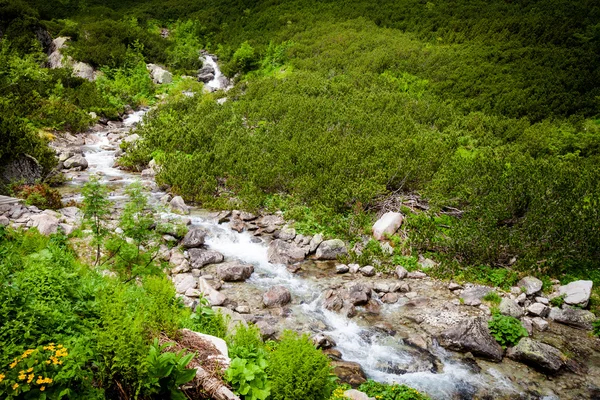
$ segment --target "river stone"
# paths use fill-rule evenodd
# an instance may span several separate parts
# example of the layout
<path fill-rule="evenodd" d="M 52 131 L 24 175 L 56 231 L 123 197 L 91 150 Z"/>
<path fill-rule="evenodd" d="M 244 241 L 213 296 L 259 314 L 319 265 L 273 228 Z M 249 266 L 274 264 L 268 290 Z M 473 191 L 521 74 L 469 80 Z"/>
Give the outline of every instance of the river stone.
<path fill-rule="evenodd" d="M 185 203 L 182 197 L 180 196 L 175 196 L 169 203 L 171 210 L 176 213 L 181 214 L 190 214 L 190 212 L 189 208 Z"/>
<path fill-rule="evenodd" d="M 409 272 L 407 276 L 407 278 L 412 279 L 423 279 L 427 277 L 427 274 L 421 271 L 415 271 L 413 272 Z"/>
<path fill-rule="evenodd" d="M 398 293 L 386 293 L 382 296 L 381 301 L 384 303 L 389 304 L 393 304 L 397 302 L 399 300 L 400 296 Z"/>
<path fill-rule="evenodd" d="M 548 315 L 549 309 L 547 306 L 541 303 L 534 303 L 527 308 L 528 313 L 535 316 L 540 317 L 544 317 Z"/>
<path fill-rule="evenodd" d="M 384 240 L 386 235 L 392 235 L 398 230 L 401 225 L 403 220 L 403 216 L 401 213 L 393 212 L 387 212 L 374 224 L 372 228 L 373 236 L 376 240 Z"/>
<path fill-rule="evenodd" d="M 188 231 L 184 237 L 181 244 L 185 248 L 197 248 L 203 245 L 205 240 L 206 235 L 206 231 L 199 228 L 195 228 Z"/>
<path fill-rule="evenodd" d="M 283 286 L 274 286 L 269 289 L 263 296 L 263 304 L 267 307 L 278 307 L 283 306 L 287 304 L 291 301 L 291 295 L 288 289 Z"/>
<path fill-rule="evenodd" d="M 147 64 L 146 66 L 155 84 L 167 84 L 172 82 L 172 74 L 168 71 L 161 67 L 155 64 Z"/>
<path fill-rule="evenodd" d="M 564 296 L 564 303 L 571 305 L 576 305 L 584 307 L 587 307 L 591 293 L 593 282 L 589 280 L 581 280 L 577 281 L 571 282 L 569 284 L 559 287 L 559 294 Z"/>
<path fill-rule="evenodd" d="M 523 311 L 521 307 L 514 300 L 507 298 L 503 298 L 500 303 L 499 310 L 501 314 L 511 316 L 517 318 L 521 318 L 523 315 Z"/>
<path fill-rule="evenodd" d="M 487 294 L 493 290 L 489 287 L 481 286 L 474 286 L 464 290 L 461 297 L 464 301 L 463 304 L 473 306 L 477 306 L 481 304 L 483 297 Z"/>
<path fill-rule="evenodd" d="M 31 215 L 31 226 L 37 228 L 40 233 L 47 236 L 56 233 L 59 225 L 59 219 L 52 215 L 46 214 Z"/>
<path fill-rule="evenodd" d="M 354 306 L 360 305 L 366 305 L 371 296 L 371 288 L 367 285 L 363 283 L 357 283 L 353 285 L 348 289 L 348 299 Z"/>
<path fill-rule="evenodd" d="M 388 283 L 379 281 L 380 282 L 375 282 L 373 286 L 373 290 L 377 292 L 381 292 L 386 293 L 390 292 L 390 286 Z"/>
<path fill-rule="evenodd" d="M 8 162 L 2 167 L 0 167 L 0 181 L 1 181 L 7 184 L 12 182 L 21 181 L 26 184 L 33 184 L 42 178 L 42 168 L 38 161 L 33 157 L 26 154 L 24 154 Z"/>
<path fill-rule="evenodd" d="M 254 271 L 254 267 L 251 265 L 238 262 L 231 262 L 222 264 L 217 267 L 216 272 L 218 278 L 226 282 L 243 281 L 249 278 Z"/>
<path fill-rule="evenodd" d="M 315 346 L 319 349 L 328 349 L 336 346 L 336 342 L 330 337 L 322 333 L 319 333 L 314 336 L 313 336 L 312 340 Z"/>
<path fill-rule="evenodd" d="M 2 215 L 1 217 L 0 215 L 0 226 L 8 226 L 10 224 L 10 220 L 6 216 Z"/>
<path fill-rule="evenodd" d="M 541 291 L 543 285 L 542 281 L 532 276 L 528 276 L 521 279 L 517 284 L 518 287 L 522 288 L 527 296 L 533 295 Z"/>
<path fill-rule="evenodd" d="M 547 321 L 540 317 L 536 317 L 532 319 L 532 323 L 535 328 L 540 331 L 544 331 L 548 329 L 549 324 Z"/>
<path fill-rule="evenodd" d="M 592 330 L 592 324 L 596 319 L 595 315 L 590 311 L 568 307 L 568 306 L 562 309 L 554 307 L 550 310 L 549 318 L 554 321 L 577 328 L 588 330 Z"/>
<path fill-rule="evenodd" d="M 64 169 L 79 168 L 82 170 L 84 170 L 88 168 L 88 163 L 86 159 L 83 155 L 77 154 L 63 162 Z"/>
<path fill-rule="evenodd" d="M 463 286 L 457 283 L 453 282 L 452 282 L 448 285 L 448 289 L 451 291 L 453 291 L 458 290 L 463 288 Z"/>
<path fill-rule="evenodd" d="M 199 269 L 205 266 L 205 265 L 219 263 L 224 260 L 224 256 L 220 253 L 216 251 L 204 249 L 197 248 L 193 248 L 188 251 L 190 258 L 191 265 L 193 269 Z"/>
<path fill-rule="evenodd" d="M 209 302 L 211 306 L 219 306 L 223 304 L 227 301 L 227 297 L 223 294 L 219 292 L 209 284 L 207 280 L 201 277 L 198 280 L 198 292 L 202 294 Z"/>
<path fill-rule="evenodd" d="M 498 362 L 502 360 L 503 353 L 503 349 L 496 341 L 489 331 L 486 318 L 479 317 L 464 321 L 448 329 L 441 334 L 439 340 L 441 345 L 446 348 L 456 351 L 465 352 L 471 352 L 472 354 Z"/>
<path fill-rule="evenodd" d="M 173 282 L 177 293 L 182 294 L 186 293 L 190 289 L 195 289 L 197 285 L 197 281 L 192 274 L 188 273 L 178 274 L 173 277 Z"/>
<path fill-rule="evenodd" d="M 398 278 L 399 279 L 403 279 L 407 277 L 408 273 L 408 271 L 402 266 L 396 266 L 396 270 L 395 271 Z"/>
<path fill-rule="evenodd" d="M 331 365 L 333 368 L 333 374 L 339 378 L 341 383 L 346 383 L 352 386 L 356 387 L 367 381 L 365 374 L 362 368 L 359 364 L 355 362 L 343 361 L 332 361 Z"/>
<path fill-rule="evenodd" d="M 564 363 L 565 356 L 557 349 L 551 346 L 534 340 L 528 337 L 525 337 L 520 340 L 518 344 L 507 351 L 507 357 L 525 363 L 543 371 L 554 373 L 558 372 Z"/>
<path fill-rule="evenodd" d="M 349 389 L 351 390 L 346 390 L 343 395 L 344 395 L 344 399 L 355 400 L 375 400 L 375 398 L 371 397 L 364 393 L 354 389 Z"/>
<path fill-rule="evenodd" d="M 306 255 L 306 251 L 294 243 L 289 243 L 284 241 L 280 239 L 276 239 L 270 243 L 267 252 L 268 257 L 268 261 L 273 264 L 288 264 L 299 261 L 304 260 Z"/>
<path fill-rule="evenodd" d="M 342 240 L 338 239 L 333 239 L 331 240 L 323 241 L 317 249 L 316 254 L 316 258 L 320 260 L 334 260 L 339 256 L 349 254 L 345 244 Z"/>
<path fill-rule="evenodd" d="M 371 277 L 375 275 L 376 272 L 374 267 L 369 265 L 361 268 L 360 269 L 361 274 L 367 277 Z"/>
<path fill-rule="evenodd" d="M 343 264 L 339 264 L 337 265 L 336 266 L 336 273 L 339 274 L 343 274 L 349 272 L 349 268 L 347 265 Z"/>
<path fill-rule="evenodd" d="M 313 236 L 309 244 L 309 251 L 310 253 L 314 253 L 322 242 L 323 242 L 323 235 L 321 234 L 317 234 Z"/>
<path fill-rule="evenodd" d="M 296 236 L 296 232 L 294 228 L 290 227 L 283 227 L 276 236 L 279 239 L 286 241 L 294 239 Z"/>

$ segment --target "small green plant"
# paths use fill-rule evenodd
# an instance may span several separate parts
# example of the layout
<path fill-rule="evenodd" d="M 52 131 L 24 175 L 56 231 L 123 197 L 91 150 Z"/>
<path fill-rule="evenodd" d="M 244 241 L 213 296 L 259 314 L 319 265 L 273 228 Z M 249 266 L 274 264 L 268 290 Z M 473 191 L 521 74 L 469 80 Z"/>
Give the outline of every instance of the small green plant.
<path fill-rule="evenodd" d="M 154 343 L 150 347 L 147 359 L 148 369 L 148 378 L 145 384 L 146 393 L 153 396 L 152 398 L 159 399 L 169 398 L 173 400 L 186 400 L 187 398 L 179 388 L 182 385 L 190 381 L 196 376 L 196 369 L 187 369 L 186 367 L 195 355 L 193 353 L 185 355 L 183 350 L 177 353 L 164 351 L 173 344 L 171 343 L 160 345 L 158 339 L 154 339 Z"/>
<path fill-rule="evenodd" d="M 600 337 L 600 318 L 592 323 L 593 328 L 592 332 L 594 336 Z"/>
<path fill-rule="evenodd" d="M 227 334 L 227 328 L 229 317 L 224 315 L 220 312 L 215 312 L 209 305 L 208 299 L 201 297 L 194 313 L 191 314 L 188 320 L 183 322 L 183 327 L 193 330 L 221 338 L 225 338 Z"/>
<path fill-rule="evenodd" d="M 99 262 L 102 244 L 109 230 L 105 226 L 106 222 L 105 218 L 110 214 L 110 207 L 111 203 L 108 198 L 108 190 L 105 185 L 101 184 L 99 180 L 96 176 L 91 176 L 82 189 L 83 198 L 82 207 L 84 219 L 84 223 L 88 224 L 92 230 L 93 240 L 92 244 L 96 246 L 96 251 L 95 266 Z"/>
<path fill-rule="evenodd" d="M 491 320 L 488 323 L 488 327 L 491 334 L 502 347 L 512 346 L 517 344 L 522 337 L 528 336 L 528 333 L 519 320 L 513 317 L 500 314 L 496 311 L 493 315 Z"/>
<path fill-rule="evenodd" d="M 550 304 L 555 307 L 559 307 L 560 309 L 564 303 L 565 296 L 564 294 L 553 298 L 550 300 Z"/>
<path fill-rule="evenodd" d="M 226 370 L 225 375 L 226 380 L 231 384 L 236 394 L 242 395 L 245 399 L 254 400 L 264 400 L 270 395 L 271 387 L 266 371 L 268 365 L 264 350 L 254 347 L 238 347 L 233 350 L 235 357 L 231 362 L 230 367 Z"/>
<path fill-rule="evenodd" d="M 360 385 L 359 390 L 365 393 L 370 397 L 374 397 L 379 400 L 430 400 L 428 396 L 421 393 L 416 390 L 405 385 L 392 384 L 392 385 L 376 382 L 372 380 L 368 380 L 367 382 Z"/>
<path fill-rule="evenodd" d="M 494 291 L 492 291 L 488 293 L 483 297 L 483 300 L 488 302 L 494 305 L 499 305 L 501 301 L 501 297 Z"/>

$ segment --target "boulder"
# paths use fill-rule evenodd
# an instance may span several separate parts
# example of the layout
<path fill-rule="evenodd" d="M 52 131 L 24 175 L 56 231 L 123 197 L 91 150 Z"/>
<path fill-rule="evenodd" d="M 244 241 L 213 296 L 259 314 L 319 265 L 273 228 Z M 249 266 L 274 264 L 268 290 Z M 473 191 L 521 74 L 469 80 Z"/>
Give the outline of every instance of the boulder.
<path fill-rule="evenodd" d="M 207 83 L 211 81 L 215 78 L 215 75 L 212 73 L 198 73 L 197 77 L 200 82 Z"/>
<path fill-rule="evenodd" d="M 65 207 L 59 210 L 59 211 L 66 219 L 77 223 L 81 221 L 83 214 L 79 208 L 77 207 L 72 206 L 68 207 Z"/>
<path fill-rule="evenodd" d="M 557 373 L 563 365 L 566 358 L 559 350 L 551 346 L 534 340 L 528 337 L 525 337 L 520 340 L 518 344 L 507 351 L 507 357 L 512 359 L 529 365 L 544 372 Z"/>
<path fill-rule="evenodd" d="M 463 286 L 457 283 L 453 282 L 452 282 L 448 285 L 448 289 L 451 291 L 453 291 L 458 290 L 463 288 Z"/>
<path fill-rule="evenodd" d="M 157 84 L 167 84 L 172 82 L 173 77 L 171 73 L 163 68 L 157 65 L 153 64 L 147 64 L 147 68 L 150 72 L 153 81 Z"/>
<path fill-rule="evenodd" d="M 544 317 L 548 315 L 549 309 L 547 306 L 541 303 L 533 303 L 527 308 L 528 314 L 533 315 L 539 317 Z"/>
<path fill-rule="evenodd" d="M 399 300 L 400 296 L 398 293 L 387 293 L 382 296 L 381 301 L 386 304 L 393 304 L 397 302 Z"/>
<path fill-rule="evenodd" d="M 339 274 L 343 274 L 349 272 L 349 268 L 347 265 L 343 264 L 339 264 L 337 265 L 336 266 L 336 273 Z"/>
<path fill-rule="evenodd" d="M 73 225 L 64 223 L 60 223 L 59 226 L 63 233 L 68 236 L 72 234 L 74 232 L 75 228 Z"/>
<path fill-rule="evenodd" d="M 8 162 L 2 167 L 0 167 L 0 181 L 7 184 L 12 182 L 21 181 L 26 184 L 33 184 L 40 180 L 42 176 L 42 167 L 35 158 L 26 154 L 24 154 Z"/>
<path fill-rule="evenodd" d="M 336 342 L 330 337 L 322 333 L 319 333 L 314 336 L 313 336 L 312 340 L 316 347 L 320 349 L 328 349 L 336 346 Z"/>
<path fill-rule="evenodd" d="M 171 210 L 176 213 L 186 215 L 190 213 L 189 207 L 186 205 L 182 197 L 180 196 L 175 196 L 169 203 Z"/>
<path fill-rule="evenodd" d="M 393 212 L 387 212 L 374 224 L 372 228 L 373 236 L 376 240 L 384 240 L 386 235 L 392 235 L 398 230 L 401 225 L 403 221 L 403 216 L 401 213 Z"/>
<path fill-rule="evenodd" d="M 186 293 L 190 289 L 195 289 L 198 283 L 191 273 L 185 273 L 183 274 L 178 274 L 173 277 L 173 282 L 177 293 L 182 294 Z"/>
<path fill-rule="evenodd" d="M 206 232 L 202 229 L 198 228 L 194 228 L 189 230 L 184 237 L 181 243 L 182 247 L 189 249 L 193 248 L 197 248 L 203 245 L 206 236 Z"/>
<path fill-rule="evenodd" d="M 595 315 L 589 311 L 576 308 L 572 308 L 567 306 L 562 309 L 554 307 L 550 310 L 549 317 L 553 321 L 581 329 L 590 330 L 592 329 L 592 324 L 596 319 Z"/>
<path fill-rule="evenodd" d="M 283 306 L 287 304 L 291 301 L 291 295 L 288 289 L 283 286 L 274 286 L 269 289 L 263 296 L 263 304 L 267 307 L 279 307 Z"/>
<path fill-rule="evenodd" d="M 48 235 L 56 233 L 59 225 L 59 219 L 52 215 L 46 214 L 31 215 L 31 227 L 37 228 L 39 232 L 43 235 Z"/>
<path fill-rule="evenodd" d="M 559 287 L 559 294 L 564 296 L 564 301 L 566 304 L 587 307 L 591 293 L 593 282 L 589 280 L 578 280 L 565 285 Z"/>
<path fill-rule="evenodd" d="M 316 251 L 316 258 L 320 260 L 335 260 L 339 256 L 349 254 L 345 244 L 342 240 L 338 239 L 333 239 L 331 240 L 323 241 L 318 247 Z"/>
<path fill-rule="evenodd" d="M 211 250 L 197 248 L 193 248 L 188 251 L 190 258 L 190 262 L 193 269 L 199 269 L 209 264 L 214 264 L 219 263 L 224 261 L 224 257 L 221 253 Z"/>
<path fill-rule="evenodd" d="M 97 73 L 92 66 L 86 63 L 82 62 L 75 62 L 72 67 L 73 71 L 73 76 L 85 79 L 89 81 L 94 81 L 97 77 Z"/>
<path fill-rule="evenodd" d="M 7 226 L 11 223 L 10 222 L 9 218 L 3 215 L 1 215 L 0 218 L 0 226 Z"/>
<path fill-rule="evenodd" d="M 309 246 L 309 251 L 310 253 L 314 253 L 322 242 L 323 242 L 323 238 L 322 234 L 315 234 L 310 241 Z"/>
<path fill-rule="evenodd" d="M 503 349 L 496 341 L 489 331 L 487 322 L 485 318 L 480 317 L 464 321 L 448 329 L 441 334 L 439 338 L 440 344 L 444 347 L 455 351 L 466 352 L 498 362 L 502 360 L 503 353 Z"/>
<path fill-rule="evenodd" d="M 211 306 L 219 306 L 225 303 L 227 299 L 225 295 L 219 292 L 209 284 L 207 280 L 201 277 L 198 280 L 198 292 L 202 294 L 209 302 Z"/>
<path fill-rule="evenodd" d="M 375 400 L 375 398 L 370 397 L 366 394 L 357 390 L 353 389 L 349 389 L 351 390 L 346 390 L 343 395 L 345 399 L 354 400 Z"/>
<path fill-rule="evenodd" d="M 374 267 L 369 265 L 364 267 L 363 267 L 358 270 L 362 273 L 361 274 L 367 277 L 371 277 L 375 275 L 376 271 Z"/>
<path fill-rule="evenodd" d="M 362 368 L 359 364 L 355 362 L 343 361 L 335 361 L 335 360 L 330 363 L 333 368 L 333 374 L 337 376 L 341 383 L 346 383 L 354 387 L 356 387 L 367 381 L 365 374 Z"/>
<path fill-rule="evenodd" d="M 521 318 L 523 315 L 523 311 L 521 307 L 514 300 L 507 298 L 503 298 L 500 303 L 499 310 L 501 314 L 511 316 L 517 318 Z"/>
<path fill-rule="evenodd" d="M 463 300 L 465 305 L 477 306 L 481 304 L 483 297 L 487 294 L 493 290 L 489 287 L 481 286 L 474 286 L 464 290 L 461 296 Z"/>
<path fill-rule="evenodd" d="M 280 239 L 276 239 L 270 243 L 267 253 L 268 257 L 268 261 L 273 264 L 289 264 L 295 262 L 304 260 L 306 255 L 306 251 L 294 243 L 289 243 L 284 241 Z"/>
<path fill-rule="evenodd" d="M 532 325 L 538 330 L 543 332 L 544 331 L 548 329 L 549 324 L 547 321 L 540 317 L 536 317 L 532 319 Z"/>
<path fill-rule="evenodd" d="M 277 234 L 276 236 L 277 238 L 285 241 L 292 240 L 296 237 L 296 232 L 294 228 L 290 227 L 283 227 Z"/>
<path fill-rule="evenodd" d="M 227 343 L 223 339 L 213 336 L 193 331 L 187 329 L 183 329 L 182 332 L 184 335 L 189 334 L 193 335 L 208 343 L 218 350 L 220 354 L 215 356 L 209 356 L 209 359 L 216 359 L 219 363 L 223 370 L 227 369 L 231 361 L 228 355 L 228 350 Z"/>
<path fill-rule="evenodd" d="M 222 264 L 217 267 L 216 272 L 218 278 L 226 282 L 243 281 L 249 278 L 254 271 L 254 267 L 251 265 L 238 262 L 231 262 Z"/>
<path fill-rule="evenodd" d="M 46 64 L 50 69 L 62 68 L 65 66 L 63 62 L 63 56 L 60 50 L 66 47 L 66 42 L 70 39 L 67 37 L 58 37 L 53 40 L 50 46 L 48 60 Z"/>
<path fill-rule="evenodd" d="M 427 274 L 421 271 L 414 271 L 408 273 L 407 278 L 412 279 L 423 279 L 427 277 Z"/>
<path fill-rule="evenodd" d="M 77 154 L 64 161 L 62 166 L 66 169 L 79 168 L 83 170 L 87 169 L 88 165 L 88 163 L 85 157 L 81 154 Z"/>
<path fill-rule="evenodd" d="M 396 266 L 396 274 L 398 278 L 399 279 L 403 279 L 407 277 L 408 273 L 408 271 L 402 266 Z"/>
<path fill-rule="evenodd" d="M 371 289 L 368 285 L 361 283 L 357 283 L 348 288 L 348 299 L 351 304 L 355 306 L 366 305 L 371 297 Z"/>
<path fill-rule="evenodd" d="M 516 285 L 521 288 L 527 296 L 533 295 L 541 291 L 543 285 L 542 281 L 532 276 L 528 276 L 521 279 Z"/>

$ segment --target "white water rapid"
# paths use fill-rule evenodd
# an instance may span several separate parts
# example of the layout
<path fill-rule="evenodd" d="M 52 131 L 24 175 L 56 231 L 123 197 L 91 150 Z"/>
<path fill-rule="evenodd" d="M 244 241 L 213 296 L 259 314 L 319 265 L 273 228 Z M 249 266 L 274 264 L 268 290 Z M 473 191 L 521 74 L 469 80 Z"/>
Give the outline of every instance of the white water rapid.
<path fill-rule="evenodd" d="M 477 373 L 467 365 L 455 360 L 449 353 L 435 345 L 431 353 L 408 346 L 400 339 L 378 331 L 363 320 L 351 319 L 323 308 L 321 294 L 327 283 L 314 277 L 302 277 L 288 271 L 284 265 L 275 265 L 268 262 L 267 249 L 265 243 L 255 243 L 249 233 L 237 233 L 225 225 L 220 225 L 203 210 L 193 209 L 190 219 L 193 226 L 202 226 L 208 233 L 206 246 L 223 254 L 227 260 L 237 260 L 254 265 L 255 273 L 244 285 L 253 285 L 263 290 L 274 285 L 283 285 L 291 291 L 294 303 L 290 317 L 302 321 L 318 321 L 326 328 L 324 332 L 335 340 L 344 360 L 359 362 L 369 377 L 379 381 L 403 383 L 425 392 L 434 399 L 471 398 L 481 388 L 495 388 L 505 394 L 517 394 L 516 390 L 507 378 L 495 370 Z M 112 189 L 111 198 L 115 200 L 123 198 L 123 188 L 141 176 L 115 168 L 117 146 L 109 138 L 116 130 L 110 126 L 103 130 L 89 134 L 91 140 L 82 148 L 89 165 L 87 170 L 71 177 L 73 185 L 78 186 L 85 182 L 90 174 L 97 174 Z M 215 68 L 215 78 L 206 85 L 215 89 L 224 89 L 222 75 L 213 57 L 205 56 L 205 61 Z M 146 109 L 129 115 L 118 129 L 130 128 L 142 122 Z M 152 178 L 144 178 L 143 182 L 154 200 L 165 194 L 158 190 Z M 383 306 L 382 315 L 402 312 L 401 307 Z M 183 218 L 174 214 L 164 214 L 163 217 Z M 78 199 L 79 195 L 70 198 Z"/>

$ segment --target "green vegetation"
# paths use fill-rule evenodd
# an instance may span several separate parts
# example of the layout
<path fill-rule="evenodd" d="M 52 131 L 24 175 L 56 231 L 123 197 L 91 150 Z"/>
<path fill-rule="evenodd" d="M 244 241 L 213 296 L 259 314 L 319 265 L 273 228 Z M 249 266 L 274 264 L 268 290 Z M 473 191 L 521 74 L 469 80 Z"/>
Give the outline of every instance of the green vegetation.
<path fill-rule="evenodd" d="M 593 334 L 596 336 L 600 337 L 600 319 L 593 322 Z"/>
<path fill-rule="evenodd" d="M 365 393 L 370 397 L 374 397 L 379 400 L 429 400 L 429 397 L 420 393 L 416 390 L 405 385 L 392 384 L 392 385 L 377 382 L 370 380 L 360 385 L 359 390 Z"/>
<path fill-rule="evenodd" d="M 488 327 L 492 335 L 503 348 L 516 345 L 522 337 L 528 336 L 528 332 L 517 318 L 503 315 L 498 312 L 494 312 L 492 318 L 488 323 Z"/>
<path fill-rule="evenodd" d="M 483 297 L 483 300 L 490 303 L 495 306 L 499 305 L 501 301 L 501 298 L 496 291 L 492 291 L 488 293 Z"/>

